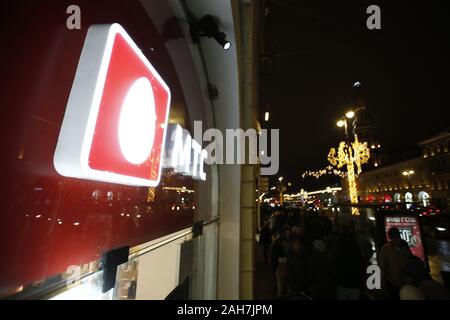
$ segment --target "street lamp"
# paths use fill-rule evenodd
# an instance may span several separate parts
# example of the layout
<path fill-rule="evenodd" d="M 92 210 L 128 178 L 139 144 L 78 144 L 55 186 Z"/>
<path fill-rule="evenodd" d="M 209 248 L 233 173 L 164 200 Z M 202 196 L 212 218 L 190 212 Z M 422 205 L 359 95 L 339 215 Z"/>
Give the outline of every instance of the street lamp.
<path fill-rule="evenodd" d="M 355 116 L 355 112 L 352 110 L 349 111 L 345 114 L 346 118 L 351 119 Z"/>
<path fill-rule="evenodd" d="M 408 178 L 408 188 L 411 187 L 411 188 L 413 187 L 411 181 L 410 177 L 415 174 L 415 171 L 411 169 L 407 170 L 404 170 L 402 173 L 402 175 Z"/>
<path fill-rule="evenodd" d="M 343 127 L 345 125 L 345 121 L 344 120 L 340 120 L 337 122 L 337 126 L 339 127 Z"/>
<path fill-rule="evenodd" d="M 361 107 L 354 110 L 350 110 L 346 112 L 345 116 L 340 119 L 337 123 L 337 127 L 345 127 L 346 142 L 341 142 L 338 149 L 332 148 L 329 153 L 328 159 L 331 164 L 339 169 L 345 165 L 347 169 L 347 176 L 349 187 L 349 195 L 352 203 L 358 203 L 357 188 L 357 183 L 356 179 L 357 175 L 361 173 L 362 169 L 361 168 L 362 164 L 367 163 L 370 156 L 370 152 L 367 143 L 363 143 L 359 142 L 356 133 L 354 133 L 354 141 L 352 142 L 349 137 L 348 130 L 348 122 L 346 121 L 356 117 L 356 111 L 363 109 L 365 107 Z M 352 207 L 352 215 L 359 215 L 359 211 L 357 207 Z"/>
<path fill-rule="evenodd" d="M 406 170 L 401 173 L 405 176 L 409 176 L 414 174 L 416 172 L 413 170 Z"/>
<path fill-rule="evenodd" d="M 348 128 L 347 117 L 346 119 L 345 117 L 337 121 L 336 125 L 340 128 L 344 127 L 345 128 L 345 132 L 346 138 L 348 143 L 350 143 L 348 133 Z"/>
<path fill-rule="evenodd" d="M 280 205 L 283 206 L 284 202 L 283 195 L 283 191 L 284 193 L 285 189 L 282 183 L 283 179 L 283 177 L 281 176 L 278 178 L 279 182 L 279 187 L 280 201 Z"/>

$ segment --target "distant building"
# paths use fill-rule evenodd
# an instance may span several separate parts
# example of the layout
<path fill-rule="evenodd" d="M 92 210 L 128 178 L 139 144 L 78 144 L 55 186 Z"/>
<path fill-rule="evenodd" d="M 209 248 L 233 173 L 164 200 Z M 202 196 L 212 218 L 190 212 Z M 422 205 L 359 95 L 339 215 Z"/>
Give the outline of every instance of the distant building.
<path fill-rule="evenodd" d="M 430 173 L 430 183 L 434 198 L 438 199 L 442 202 L 446 203 L 450 203 L 450 196 L 449 192 L 450 180 L 450 155 L 449 151 L 450 137 L 450 127 L 445 131 L 435 136 L 423 141 L 419 142 L 419 145 L 422 149 L 423 153 L 423 157 L 426 163 Z"/>
<path fill-rule="evenodd" d="M 418 143 L 424 155 L 413 157 L 407 160 L 397 161 L 362 173 L 358 178 L 358 196 L 360 202 L 421 202 L 426 205 L 433 203 L 444 207 L 450 205 L 450 155 L 449 151 L 450 133 L 448 129 L 440 134 Z M 342 182 L 344 194 L 347 194 L 347 180 L 344 178 Z M 396 157 L 390 157 L 392 160 Z"/>
<path fill-rule="evenodd" d="M 428 206 L 432 193 L 430 175 L 425 160 L 421 157 L 417 158 L 388 165 L 362 173 L 358 179 L 358 193 L 361 202 L 422 202 Z"/>

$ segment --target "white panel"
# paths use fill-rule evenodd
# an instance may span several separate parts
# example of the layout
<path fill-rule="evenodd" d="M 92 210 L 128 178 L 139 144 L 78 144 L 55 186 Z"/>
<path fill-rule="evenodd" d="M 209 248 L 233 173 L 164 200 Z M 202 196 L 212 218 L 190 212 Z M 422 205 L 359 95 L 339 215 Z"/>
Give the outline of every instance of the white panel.
<path fill-rule="evenodd" d="M 180 246 L 185 240 L 183 237 L 139 257 L 139 266 L 137 283 L 136 300 L 163 300 L 175 289 L 178 284 L 179 270 Z"/>

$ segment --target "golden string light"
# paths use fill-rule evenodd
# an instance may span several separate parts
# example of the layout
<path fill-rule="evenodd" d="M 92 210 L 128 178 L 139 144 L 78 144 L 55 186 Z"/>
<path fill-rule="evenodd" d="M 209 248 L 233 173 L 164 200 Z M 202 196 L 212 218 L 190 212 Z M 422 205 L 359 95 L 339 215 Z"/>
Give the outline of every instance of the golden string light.
<path fill-rule="evenodd" d="M 306 171 L 302 174 L 302 178 L 310 177 L 314 177 L 317 179 L 324 175 L 334 175 L 342 177 L 340 178 L 344 178 L 348 175 L 346 173 L 331 166 L 327 166 L 326 168 L 316 171 Z"/>

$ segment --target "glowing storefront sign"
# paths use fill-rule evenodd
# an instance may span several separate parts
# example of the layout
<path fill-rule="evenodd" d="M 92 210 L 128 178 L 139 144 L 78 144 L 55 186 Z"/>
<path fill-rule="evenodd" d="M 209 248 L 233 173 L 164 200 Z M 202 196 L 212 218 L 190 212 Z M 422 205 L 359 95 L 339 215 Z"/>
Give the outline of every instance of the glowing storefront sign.
<path fill-rule="evenodd" d="M 116 23 L 109 25 L 94 25 L 89 28 L 80 59 L 62 125 L 54 157 L 54 167 L 63 176 L 131 185 L 144 186 L 156 186 L 160 180 L 163 154 L 170 103 L 170 90 L 157 72 L 122 27 Z"/>
<path fill-rule="evenodd" d="M 207 157 L 206 150 L 202 150 L 200 144 L 191 138 L 188 132 L 177 125 L 167 125 L 170 103 L 170 90 L 157 72 L 122 27 L 116 23 L 111 25 L 92 25 L 88 31 L 69 99 L 54 157 L 54 166 L 60 175 L 76 178 L 140 186 L 156 186 L 160 181 L 166 137 L 166 132 L 169 127 L 169 137 L 174 137 L 167 144 L 165 167 L 173 168 L 175 172 L 191 176 L 198 180 L 206 180 L 206 175 L 203 169 L 204 161 Z"/>
<path fill-rule="evenodd" d="M 191 137 L 188 131 L 184 129 L 178 124 L 171 124 L 168 128 L 168 136 L 169 138 L 166 145 L 166 150 L 164 163 L 164 167 L 173 168 L 175 172 L 191 176 L 197 180 L 206 180 L 206 174 L 204 171 L 204 163 L 207 158 L 207 151 L 201 148 L 200 144 Z"/>

